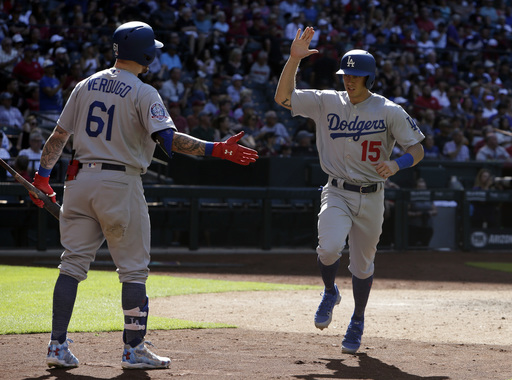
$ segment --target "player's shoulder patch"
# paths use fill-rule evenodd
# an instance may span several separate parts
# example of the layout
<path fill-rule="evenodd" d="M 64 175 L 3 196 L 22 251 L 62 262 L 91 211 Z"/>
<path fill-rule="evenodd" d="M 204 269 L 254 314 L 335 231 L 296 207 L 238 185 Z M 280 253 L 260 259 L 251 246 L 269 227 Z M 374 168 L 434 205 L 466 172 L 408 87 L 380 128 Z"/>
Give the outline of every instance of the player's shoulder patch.
<path fill-rule="evenodd" d="M 159 121 L 167 120 L 167 116 L 165 108 L 160 102 L 156 102 L 151 105 L 150 109 L 151 119 L 155 119 Z"/>

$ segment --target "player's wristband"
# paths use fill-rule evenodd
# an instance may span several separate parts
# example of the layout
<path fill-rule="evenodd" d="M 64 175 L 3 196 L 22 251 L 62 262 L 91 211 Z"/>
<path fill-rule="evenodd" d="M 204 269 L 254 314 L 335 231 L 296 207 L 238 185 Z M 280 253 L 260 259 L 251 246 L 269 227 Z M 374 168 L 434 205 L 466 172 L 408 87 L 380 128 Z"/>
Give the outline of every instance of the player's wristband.
<path fill-rule="evenodd" d="M 47 169 L 40 166 L 38 171 L 39 176 L 44 177 L 49 177 L 52 170 L 53 169 Z"/>
<path fill-rule="evenodd" d="M 413 166 L 414 160 L 413 156 L 409 153 L 405 153 L 405 154 L 395 160 L 397 163 L 400 170 Z"/>
<path fill-rule="evenodd" d="M 214 145 L 215 144 L 211 142 L 207 142 L 205 145 L 205 156 L 211 156 L 213 151 Z"/>

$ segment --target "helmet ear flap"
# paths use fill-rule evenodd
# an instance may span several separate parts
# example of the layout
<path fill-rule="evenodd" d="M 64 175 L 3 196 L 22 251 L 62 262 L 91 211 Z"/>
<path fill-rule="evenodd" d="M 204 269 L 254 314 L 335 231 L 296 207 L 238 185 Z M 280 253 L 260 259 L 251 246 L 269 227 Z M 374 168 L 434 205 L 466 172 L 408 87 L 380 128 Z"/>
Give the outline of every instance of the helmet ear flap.
<path fill-rule="evenodd" d="M 371 89 L 373 87 L 375 79 L 375 77 L 374 75 L 370 75 L 366 77 L 368 78 L 367 79 L 365 85 L 367 89 Z"/>

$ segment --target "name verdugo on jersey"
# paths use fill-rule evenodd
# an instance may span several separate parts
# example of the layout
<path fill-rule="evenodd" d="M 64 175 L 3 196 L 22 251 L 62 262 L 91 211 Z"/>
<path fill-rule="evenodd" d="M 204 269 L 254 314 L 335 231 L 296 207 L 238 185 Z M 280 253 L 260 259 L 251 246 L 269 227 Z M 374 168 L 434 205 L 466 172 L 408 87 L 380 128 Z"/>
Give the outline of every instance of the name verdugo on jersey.
<path fill-rule="evenodd" d="M 105 93 L 111 93 L 117 95 L 123 98 L 128 94 L 132 87 L 119 80 L 102 78 L 94 78 L 87 83 L 87 87 L 89 91 L 99 91 Z"/>

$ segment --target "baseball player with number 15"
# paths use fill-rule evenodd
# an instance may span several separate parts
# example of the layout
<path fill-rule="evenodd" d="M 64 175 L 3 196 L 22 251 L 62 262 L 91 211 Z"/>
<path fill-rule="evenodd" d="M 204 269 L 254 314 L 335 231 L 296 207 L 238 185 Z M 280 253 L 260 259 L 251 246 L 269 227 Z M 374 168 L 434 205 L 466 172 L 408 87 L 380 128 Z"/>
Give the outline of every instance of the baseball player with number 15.
<path fill-rule="evenodd" d="M 417 164 L 424 156 L 421 142 L 424 137 L 414 121 L 402 107 L 377 94 L 370 92 L 375 78 L 376 62 L 371 54 L 362 50 L 351 50 L 342 57 L 339 74 L 343 75 L 345 91 L 325 90 L 299 90 L 295 88 L 295 75 L 302 59 L 319 52 L 308 48 L 315 31 L 308 26 L 302 34 L 300 28 L 291 45 L 290 56 L 283 69 L 276 91 L 275 100 L 279 105 L 291 110 L 293 116 L 299 115 L 313 119 L 316 124 L 316 137 L 321 167 L 328 176 L 328 182 L 322 191 L 320 212 L 318 218 L 318 263 L 325 288 L 321 302 L 315 315 L 315 326 L 321 330 L 329 326 L 334 306 L 340 303 L 341 297 L 335 279 L 345 242 L 348 235 L 350 263 L 348 267 L 352 275 L 352 289 L 355 305 L 352 317 L 342 343 L 342 353 L 355 353 L 360 347 L 364 326 L 364 314 L 373 280 L 375 255 L 382 228 L 384 209 L 384 181 L 398 171 Z M 395 160 L 389 159 L 396 142 L 405 150 L 405 154 Z"/>
<path fill-rule="evenodd" d="M 157 143 L 163 147 L 169 156 L 174 152 L 196 155 L 209 155 L 229 160 L 246 166 L 258 158 L 257 152 L 237 144 L 243 133 L 233 136 L 225 142 L 214 143 L 201 140 L 178 132 L 156 89 L 140 80 L 137 75 L 148 71 L 148 67 L 163 44 L 155 39 L 153 29 L 147 24 L 134 21 L 118 26 L 113 35 L 113 48 L 116 59 L 114 67 L 98 72 L 78 83 L 71 94 L 52 134 L 44 146 L 39 171 L 35 174 L 34 185 L 55 200 L 55 194 L 49 183 L 50 172 L 58 160 L 67 141 L 73 135 L 74 158 L 68 168 L 60 219 L 61 242 L 65 250 L 61 256 L 60 273 L 54 288 L 51 341 L 48 346 L 47 363 L 50 367 L 77 367 L 79 360 L 69 351 L 67 332 L 75 301 L 79 282 L 85 280 L 91 263 L 102 243 L 106 240 L 122 286 L 121 303 L 125 321 L 123 334 L 124 348 L 121 366 L 128 369 L 147 368 L 167 368 L 170 364 L 170 358 L 158 356 L 145 347 L 145 339 L 149 308 L 146 286 L 150 256 L 150 221 L 141 178 L 150 164 Z M 35 204 L 42 208 L 42 200 L 32 198 Z M 98 309 L 99 319 L 102 311 Z"/>

